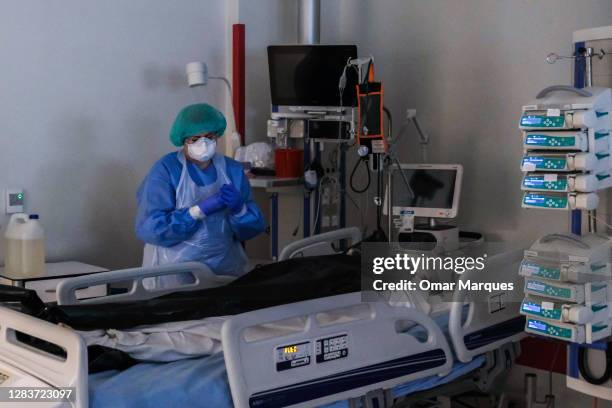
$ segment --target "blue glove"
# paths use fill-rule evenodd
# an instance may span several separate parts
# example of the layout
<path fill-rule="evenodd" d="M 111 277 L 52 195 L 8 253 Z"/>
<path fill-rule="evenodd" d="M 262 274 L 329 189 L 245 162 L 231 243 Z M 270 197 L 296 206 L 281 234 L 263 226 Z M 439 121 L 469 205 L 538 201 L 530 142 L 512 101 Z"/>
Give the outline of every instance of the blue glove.
<path fill-rule="evenodd" d="M 245 204 L 238 190 L 231 184 L 224 184 L 221 188 L 220 192 L 223 203 L 225 204 L 232 214 L 236 214 L 240 212 Z"/>
<path fill-rule="evenodd" d="M 222 199 L 220 194 L 218 193 L 204 199 L 197 203 L 198 206 L 205 215 L 210 215 L 217 212 L 225 209 L 226 205 Z"/>

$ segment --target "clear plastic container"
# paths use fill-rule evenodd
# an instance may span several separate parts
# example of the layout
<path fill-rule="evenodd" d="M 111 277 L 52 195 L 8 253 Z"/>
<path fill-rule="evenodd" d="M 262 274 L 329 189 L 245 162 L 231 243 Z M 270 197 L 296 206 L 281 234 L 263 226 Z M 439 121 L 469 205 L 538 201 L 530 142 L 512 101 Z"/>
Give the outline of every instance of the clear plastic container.
<path fill-rule="evenodd" d="M 42 276 L 45 271 L 45 244 L 44 231 L 40 222 L 38 215 L 34 214 L 30 215 L 19 213 L 12 216 L 6 229 L 5 236 L 5 273 L 10 276 L 29 277 L 35 277 Z"/>

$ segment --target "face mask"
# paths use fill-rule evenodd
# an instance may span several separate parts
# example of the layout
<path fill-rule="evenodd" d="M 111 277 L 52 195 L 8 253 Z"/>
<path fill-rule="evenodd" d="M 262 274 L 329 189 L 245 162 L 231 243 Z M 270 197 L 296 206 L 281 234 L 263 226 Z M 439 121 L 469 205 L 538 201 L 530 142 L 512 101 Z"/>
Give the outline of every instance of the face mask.
<path fill-rule="evenodd" d="M 188 145 L 188 153 L 191 158 L 198 161 L 205 162 L 211 159 L 214 155 L 216 151 L 216 141 L 203 137 L 193 143 Z"/>

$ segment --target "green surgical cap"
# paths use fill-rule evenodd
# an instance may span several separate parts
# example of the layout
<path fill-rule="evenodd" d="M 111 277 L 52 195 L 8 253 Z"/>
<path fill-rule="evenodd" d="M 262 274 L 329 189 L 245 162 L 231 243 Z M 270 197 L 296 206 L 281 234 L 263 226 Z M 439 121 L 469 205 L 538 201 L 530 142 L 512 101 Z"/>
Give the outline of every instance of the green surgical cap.
<path fill-rule="evenodd" d="M 224 115 L 218 110 L 210 105 L 202 103 L 186 106 L 179 112 L 170 131 L 170 140 L 174 145 L 178 147 L 183 145 L 185 139 L 195 135 L 207 133 L 213 133 L 219 136 L 223 135 L 227 124 Z"/>

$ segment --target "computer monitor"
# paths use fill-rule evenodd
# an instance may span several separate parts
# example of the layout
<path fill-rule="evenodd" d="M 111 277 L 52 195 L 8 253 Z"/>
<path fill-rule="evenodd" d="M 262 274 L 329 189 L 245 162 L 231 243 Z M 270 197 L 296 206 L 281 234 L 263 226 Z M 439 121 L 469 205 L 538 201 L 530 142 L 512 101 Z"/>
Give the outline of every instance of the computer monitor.
<path fill-rule="evenodd" d="M 458 211 L 460 198 L 463 168 L 460 164 L 401 164 L 401 168 L 411 189 L 408 189 L 397 165 L 390 167 L 387 200 L 390 194 L 392 215 L 397 216 L 411 214 L 416 217 L 445 218 L 456 218 Z"/>
<path fill-rule="evenodd" d="M 348 69 L 346 85 L 341 103 L 339 89 L 339 80 L 349 59 L 357 58 L 357 47 L 352 45 L 279 45 L 277 46 L 268 46 L 268 57 L 271 95 L 273 111 L 281 106 L 292 107 L 297 111 L 306 112 L 310 109 L 318 107 L 351 107 L 356 106 L 356 92 L 357 74 L 354 69 Z"/>

